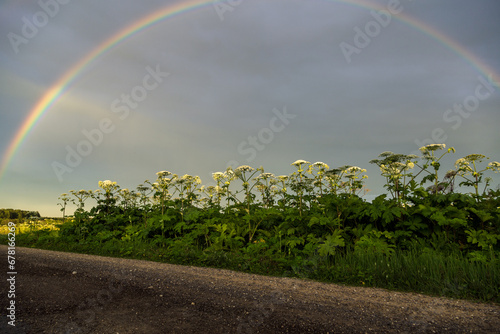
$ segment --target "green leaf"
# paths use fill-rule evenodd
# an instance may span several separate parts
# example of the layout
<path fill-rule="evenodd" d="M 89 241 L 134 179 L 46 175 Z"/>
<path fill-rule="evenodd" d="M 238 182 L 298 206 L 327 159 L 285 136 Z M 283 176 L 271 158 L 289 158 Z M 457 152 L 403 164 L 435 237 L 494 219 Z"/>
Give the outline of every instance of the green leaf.
<path fill-rule="evenodd" d="M 392 211 L 385 211 L 383 215 L 382 214 L 382 218 L 386 225 L 393 221 L 394 217 Z"/>
<path fill-rule="evenodd" d="M 401 216 L 404 210 L 400 207 L 394 207 L 391 209 L 391 213 L 395 216 L 399 218 L 401 218 Z"/>
<path fill-rule="evenodd" d="M 320 256 L 333 255 L 335 254 L 337 247 L 343 247 L 345 246 L 345 242 L 342 236 L 341 235 L 336 233 L 337 234 L 331 235 L 327 235 L 325 240 L 323 244 L 321 244 L 318 248 L 318 252 Z"/>

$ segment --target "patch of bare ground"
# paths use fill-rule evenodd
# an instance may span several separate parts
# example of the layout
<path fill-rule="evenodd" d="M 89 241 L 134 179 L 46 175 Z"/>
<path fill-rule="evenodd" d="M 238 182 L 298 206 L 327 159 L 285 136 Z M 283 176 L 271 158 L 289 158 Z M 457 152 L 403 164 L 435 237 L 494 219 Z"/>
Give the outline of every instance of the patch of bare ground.
<path fill-rule="evenodd" d="M 425 296 L 419 294 L 394 292 L 381 289 L 353 287 L 287 278 L 268 277 L 217 269 L 173 265 L 161 263 L 58 252 L 17 247 L 16 252 L 16 327 L 8 326 L 4 315 L 0 327 L 1 333 L 257 333 L 500 333 L 500 306 Z M 7 285 L 2 284 L 2 314 L 7 306 Z M 7 246 L 0 246 L 1 253 L 7 255 Z"/>

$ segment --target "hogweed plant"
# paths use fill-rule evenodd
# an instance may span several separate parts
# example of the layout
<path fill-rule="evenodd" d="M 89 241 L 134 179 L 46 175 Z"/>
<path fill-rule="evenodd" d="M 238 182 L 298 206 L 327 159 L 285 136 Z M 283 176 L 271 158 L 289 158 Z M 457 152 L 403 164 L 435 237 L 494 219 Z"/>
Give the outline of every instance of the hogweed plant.
<path fill-rule="evenodd" d="M 137 203 L 140 196 L 140 194 L 134 191 L 130 191 L 128 188 L 124 188 L 119 191 L 119 193 L 121 200 L 121 208 L 122 208 L 124 212 L 129 212 L 129 208 L 130 209 L 137 207 Z M 127 218 L 129 223 L 132 224 L 132 218 L 130 214 L 129 214 Z"/>
<path fill-rule="evenodd" d="M 476 198 L 479 198 L 479 184 L 482 182 L 484 173 L 485 171 L 490 170 L 496 173 L 500 172 L 500 163 L 495 161 L 491 162 L 484 169 L 479 169 L 479 164 L 484 160 L 489 158 L 481 154 L 471 154 L 459 159 L 455 162 L 456 174 L 465 179 L 465 181 L 461 182 L 460 185 L 470 186 L 474 187 Z M 491 179 L 488 176 L 485 180 L 485 186 L 483 191 L 483 195 L 485 193 Z"/>
<path fill-rule="evenodd" d="M 234 175 L 240 179 L 243 183 L 243 189 L 245 196 L 246 211 L 249 215 L 250 211 L 250 206 L 252 202 L 253 197 L 251 193 L 252 189 L 258 183 L 254 183 L 251 187 L 249 182 L 253 177 L 257 173 L 260 171 L 263 172 L 263 168 L 261 167 L 255 170 L 254 168 L 246 165 L 238 166 L 234 171 Z"/>
<path fill-rule="evenodd" d="M 447 172 L 442 183 L 448 184 L 448 189 L 453 189 L 455 178 L 464 179 L 460 186 L 476 186 L 476 195 L 427 193 L 422 185 L 430 179 L 436 186 L 437 174 L 444 155 L 454 150 L 443 153 L 444 144 L 422 147 L 423 157 L 385 152 L 370 162 L 378 165 L 392 199 L 379 196 L 371 202 L 363 200 L 360 195 L 364 185 L 366 170 L 356 166 L 344 166 L 330 170 L 327 163 L 298 160 L 291 164 L 289 175 L 276 175 L 246 165 L 211 174 L 216 185 L 203 186 L 199 177 L 189 175 L 179 176 L 166 171 L 157 172 L 155 183 L 146 181 L 134 191 L 129 191 L 108 180 L 99 182 L 100 193 L 84 190 L 61 195 L 59 205 L 64 209 L 69 197 L 78 205 L 74 222 L 66 222 L 66 232 L 77 240 L 97 240 L 100 244 L 115 237 L 118 242 L 130 240 L 148 243 L 174 257 L 198 253 L 206 255 L 204 265 L 214 250 L 230 251 L 251 260 L 241 262 L 242 266 L 267 266 L 262 260 L 274 259 L 295 261 L 300 257 L 322 262 L 342 253 L 365 250 L 392 256 L 389 248 L 431 247 L 439 251 L 454 247 L 459 251 L 473 250 L 486 261 L 494 261 L 486 252 L 492 250 L 498 254 L 498 245 L 492 243 L 500 233 L 497 222 L 500 217 L 498 191 L 491 190 L 488 196 L 481 195 L 480 185 L 491 182 L 485 177 L 488 172 L 500 173 L 500 162 L 492 162 L 485 166 L 483 155 L 470 155 L 458 160 L 456 164 L 457 170 Z M 91 197 L 98 198 L 98 207 L 83 213 L 85 200 Z M 211 259 L 217 262 L 223 258 Z"/>
<path fill-rule="evenodd" d="M 221 173 L 221 177 L 220 174 L 216 173 L 214 174 L 218 174 L 217 179 L 217 185 L 216 190 L 218 194 L 218 202 L 220 206 L 220 200 L 222 196 L 226 197 L 227 208 L 231 200 L 235 204 L 237 201 L 236 193 L 233 194 L 229 188 L 232 182 L 238 179 L 238 177 L 230 166 L 225 170 L 227 171 Z M 219 177 L 220 179 L 221 182 L 219 182 Z"/>
<path fill-rule="evenodd" d="M 144 182 L 151 185 L 151 188 L 154 193 L 153 198 L 157 201 L 161 208 L 162 216 L 165 212 L 166 203 L 170 198 L 171 196 L 169 188 L 171 187 L 171 183 L 173 179 L 177 178 L 177 175 L 175 174 L 170 178 L 168 177 L 172 175 L 172 173 L 168 171 L 161 171 L 156 173 L 157 177 L 156 182 L 151 183 L 147 180 Z"/>
<path fill-rule="evenodd" d="M 299 207 L 299 215 L 302 216 L 303 199 L 304 193 L 308 188 L 308 179 L 305 174 L 307 170 L 303 165 L 310 164 L 310 162 L 303 160 L 297 160 L 290 165 L 297 167 L 297 171 L 293 172 L 290 176 L 290 186 L 292 190 L 296 193 L 298 197 Z"/>
<path fill-rule="evenodd" d="M 171 196 L 169 189 L 171 185 L 172 180 L 177 178 L 177 175 L 172 173 L 168 171 L 161 171 L 156 173 L 157 177 L 156 182 L 150 183 L 147 179 L 144 183 L 150 184 L 153 192 L 153 200 L 157 202 L 160 207 L 161 211 L 161 216 L 160 221 L 162 233 L 162 237 L 164 237 L 165 223 L 165 218 L 164 220 L 166 205 Z M 169 176 L 173 176 L 170 179 Z"/>
<path fill-rule="evenodd" d="M 316 162 L 312 164 L 311 164 L 306 172 L 313 176 L 314 180 L 314 186 L 319 188 L 319 196 L 323 195 L 324 180 L 325 174 L 328 171 L 329 167 L 326 163 L 320 162 Z"/>
<path fill-rule="evenodd" d="M 216 172 L 212 174 L 212 179 L 216 182 L 216 186 L 214 187 L 209 187 L 205 190 L 207 191 L 211 201 L 214 195 L 216 196 L 216 202 L 218 206 L 220 206 L 221 200 L 221 198 L 224 192 L 222 186 L 223 185 L 225 184 L 225 180 L 226 176 L 223 172 Z"/>
<path fill-rule="evenodd" d="M 149 195 L 153 192 L 152 191 L 151 187 L 146 186 L 142 184 L 136 187 L 136 188 L 139 195 L 138 202 L 142 208 L 146 209 L 149 205 L 150 199 Z"/>
<path fill-rule="evenodd" d="M 270 173 L 262 173 L 258 176 L 254 180 L 256 181 L 255 186 L 257 190 L 261 193 L 263 206 L 267 208 L 274 204 L 274 200 L 273 195 L 280 190 L 275 186 L 279 181 L 276 179 L 274 174 Z"/>
<path fill-rule="evenodd" d="M 120 188 L 120 186 L 115 182 L 108 180 L 104 180 L 106 181 L 99 181 L 98 185 L 105 193 L 105 197 L 108 199 L 113 198 L 115 194 Z"/>
<path fill-rule="evenodd" d="M 204 207 L 207 208 L 213 206 L 215 203 L 214 198 L 218 198 L 217 202 L 217 206 L 220 206 L 220 196 L 218 192 L 217 188 L 221 188 L 218 186 L 212 186 L 214 185 L 206 186 L 202 185 L 200 188 L 200 192 L 202 192 L 205 196 L 200 200 Z"/>
<path fill-rule="evenodd" d="M 181 177 L 182 178 L 177 178 L 173 180 L 172 184 L 178 193 L 181 203 L 181 214 L 183 218 L 185 204 L 190 205 L 197 201 L 198 195 L 194 192 L 198 192 L 201 190 L 197 187 L 202 184 L 200 177 L 186 174 Z"/>
<path fill-rule="evenodd" d="M 127 188 L 123 188 L 125 189 L 121 189 L 119 193 L 121 198 L 121 204 L 123 209 L 126 210 L 133 207 L 136 207 L 140 194 L 136 193 L 135 191 L 131 191 Z"/>
<path fill-rule="evenodd" d="M 96 201 L 103 206 L 106 213 L 109 213 L 111 208 L 115 205 L 119 197 L 120 186 L 114 181 L 106 180 L 104 181 L 98 181 L 98 185 L 101 189 L 96 190 L 94 193 Z M 105 192 L 101 195 L 103 190 Z M 104 196 L 104 198 L 101 197 Z"/>
<path fill-rule="evenodd" d="M 447 191 L 449 193 L 453 193 L 453 192 L 455 188 L 455 179 L 458 173 L 456 170 L 449 170 L 445 175 L 443 179 L 443 182 L 439 185 L 438 186 L 438 191 L 440 187 L 443 191 Z"/>
<path fill-rule="evenodd" d="M 343 166 L 326 171 L 324 175 L 326 186 L 330 193 L 336 195 L 342 193 L 351 194 L 351 195 L 355 194 L 360 191 L 363 187 L 363 180 L 369 177 L 366 175 L 360 175 L 366 171 L 366 169 L 362 169 L 359 167 L 347 165 Z"/>
<path fill-rule="evenodd" d="M 150 197 L 149 197 L 153 190 L 148 186 L 142 184 L 138 186 L 137 187 L 138 197 L 138 201 L 143 217 L 144 227 L 147 227 L 147 223 L 148 215 L 150 207 Z M 146 183 L 147 181 L 143 182 Z"/>
<path fill-rule="evenodd" d="M 370 162 L 379 166 L 381 173 L 386 179 L 386 184 L 385 186 L 392 196 L 397 201 L 398 205 L 406 204 L 406 195 L 408 194 L 410 185 L 414 179 L 418 174 L 414 175 L 410 172 L 414 168 L 417 157 L 416 155 L 411 155 L 397 154 L 387 151 L 380 154 L 378 159 L 371 160 Z"/>
<path fill-rule="evenodd" d="M 286 208 L 297 209 L 300 217 L 304 217 L 304 212 L 313 208 L 312 201 L 318 201 L 323 196 L 345 194 L 356 197 L 364 187 L 365 169 L 355 166 L 343 166 L 332 170 L 326 163 L 320 162 L 311 163 L 304 160 L 297 160 L 290 165 L 297 169 L 288 175 L 275 175 L 264 171 L 263 167 L 255 169 L 247 165 L 240 166 L 234 170 L 229 166 L 225 172 L 212 173 L 216 186 L 203 186 L 200 177 L 186 174 L 180 177 L 167 171 L 158 172 L 154 184 L 147 180 L 134 191 L 123 189 L 115 182 L 108 180 L 99 182 L 99 189 L 94 192 L 89 190 L 72 191 L 59 197 L 61 209 L 66 216 L 67 203 L 72 202 L 77 206 L 77 213 L 83 212 L 85 202 L 89 197 L 98 201 L 98 209 L 93 211 L 90 216 L 96 213 L 113 214 L 138 209 L 144 221 L 144 226 L 148 228 L 148 221 L 152 222 L 150 226 L 160 223 L 162 231 L 165 231 L 165 221 L 183 219 L 183 213 L 186 208 L 194 206 L 217 209 L 212 212 L 231 214 L 243 209 L 246 213 L 245 218 L 248 222 L 248 232 L 253 230 L 251 225 L 263 217 L 252 213 L 260 208 L 254 204 L 260 203 L 263 209 L 274 208 L 286 213 Z M 460 186 L 474 186 L 476 198 L 482 194 L 479 189 L 480 183 L 485 183 L 484 194 L 491 181 L 483 175 L 488 171 L 496 173 L 500 172 L 500 163 L 495 161 L 485 166 L 480 164 L 487 159 L 484 155 L 477 154 L 469 155 L 455 162 L 456 170 L 448 171 L 440 184 L 438 174 L 441 161 L 446 154 L 456 152 L 452 147 L 441 154 L 437 152 L 445 149 L 445 144 L 433 144 L 421 147 L 422 157 L 384 152 L 369 163 L 377 164 L 386 182 L 385 187 L 400 206 L 407 207 L 409 198 L 413 201 L 423 196 L 424 188 L 419 187 L 416 178 L 420 175 L 424 174 L 420 181 L 421 186 L 427 181 L 433 182 L 431 195 L 443 189 L 453 192 L 455 178 L 459 177 L 464 179 Z M 233 185 L 234 181 L 239 179 L 242 183 L 239 188 Z M 225 198 L 225 207 L 220 206 Z M 178 195 L 178 199 L 172 199 L 173 195 Z"/>
<path fill-rule="evenodd" d="M 78 201 L 72 200 L 72 201 L 77 207 L 78 212 L 79 211 L 83 211 L 84 206 L 87 199 L 92 197 L 92 191 L 90 190 L 83 190 L 83 189 L 78 191 L 72 190 L 70 192 L 75 198 Z"/>
<path fill-rule="evenodd" d="M 281 201 L 281 203 L 286 204 L 287 184 L 288 184 L 289 176 L 287 175 L 280 175 L 275 178 L 275 182 L 276 182 L 272 187 L 272 191 L 274 195 L 282 197 L 281 198 L 281 199 L 277 201 Z"/>
<path fill-rule="evenodd" d="M 255 182 L 251 186 L 250 183 L 255 174 L 259 173 L 257 172 L 265 173 L 262 167 L 255 169 L 252 167 L 245 165 L 237 167 L 234 171 L 234 175 L 242 181 L 243 190 L 245 199 L 243 203 L 246 207 L 245 208 L 246 214 L 243 219 L 246 220 L 248 225 L 248 235 L 250 243 L 252 239 L 260 222 L 256 223 L 254 227 L 252 227 L 252 218 L 250 209 L 253 202 L 255 196 L 252 192 L 253 188 L 257 186 L 260 182 Z"/>
<path fill-rule="evenodd" d="M 75 198 L 76 199 L 72 199 L 73 205 L 74 203 L 77 207 L 74 214 L 76 220 L 79 224 L 82 220 L 82 216 L 84 212 L 84 209 L 85 201 L 93 196 L 93 192 L 90 190 L 83 190 L 83 189 L 78 191 L 72 190 L 70 192 Z"/>
<path fill-rule="evenodd" d="M 440 160 L 447 154 L 451 153 L 455 153 L 455 148 L 451 147 L 441 155 L 442 156 L 437 157 L 435 152 L 439 150 L 444 150 L 447 146 L 444 144 L 429 144 L 418 149 L 423 153 L 422 159 L 426 161 L 422 166 L 416 165 L 421 168 L 421 170 L 429 173 L 422 179 L 421 184 L 423 184 L 427 181 L 430 181 L 434 183 L 429 189 L 435 194 L 437 194 L 439 190 L 439 180 L 438 173 L 440 166 Z M 426 170 L 430 167 L 433 167 L 433 171 Z"/>
<path fill-rule="evenodd" d="M 342 179 L 345 168 L 347 168 L 351 166 L 344 166 L 344 167 L 332 169 L 325 172 L 324 180 L 326 181 L 327 187 L 330 193 L 337 195 L 342 188 Z"/>
<path fill-rule="evenodd" d="M 63 221 L 65 221 L 66 214 L 65 216 L 67 204 L 71 199 L 68 195 L 67 193 L 63 193 L 58 199 L 62 202 L 56 203 L 61 206 L 60 212 L 61 210 L 63 217 Z"/>
<path fill-rule="evenodd" d="M 363 180 L 368 178 L 368 176 L 366 175 L 360 175 L 367 172 L 365 171 L 367 170 L 356 166 L 351 166 L 345 170 L 345 178 L 348 178 L 347 185 L 350 194 L 352 195 L 356 195 L 363 187 Z"/>

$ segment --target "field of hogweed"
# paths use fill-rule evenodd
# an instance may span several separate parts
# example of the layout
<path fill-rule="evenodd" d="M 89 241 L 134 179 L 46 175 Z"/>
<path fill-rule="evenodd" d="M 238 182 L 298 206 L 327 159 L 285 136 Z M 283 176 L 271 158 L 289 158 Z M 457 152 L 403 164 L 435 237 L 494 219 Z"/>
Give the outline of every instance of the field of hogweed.
<path fill-rule="evenodd" d="M 385 181 L 386 192 L 370 202 L 363 199 L 366 170 L 355 166 L 344 166 L 332 169 L 326 163 L 298 160 L 292 163 L 293 172 L 288 175 L 275 175 L 260 168 L 245 166 L 213 173 L 214 185 L 204 186 L 198 176 L 172 174 L 168 171 L 159 171 L 154 181 L 146 181 L 134 190 L 122 189 L 117 183 L 108 180 L 99 182 L 99 189 L 74 191 L 61 195 L 59 204 L 64 217 L 68 204 L 74 203 L 78 209 L 56 231 L 48 230 L 20 235 L 17 241 L 31 246 L 164 261 L 176 263 L 221 267 L 264 274 L 292 276 L 358 285 L 381 287 L 455 297 L 500 302 L 500 243 L 500 190 L 492 188 L 490 175 L 500 172 L 500 163 L 479 154 L 471 154 L 455 161 L 455 169 L 444 172 L 440 169 L 442 160 L 453 156 L 454 148 L 446 149 L 444 144 L 434 144 L 420 148 L 421 156 L 384 152 L 370 162 L 378 166 Z M 91 198 L 97 204 L 89 209 L 84 205 Z"/>

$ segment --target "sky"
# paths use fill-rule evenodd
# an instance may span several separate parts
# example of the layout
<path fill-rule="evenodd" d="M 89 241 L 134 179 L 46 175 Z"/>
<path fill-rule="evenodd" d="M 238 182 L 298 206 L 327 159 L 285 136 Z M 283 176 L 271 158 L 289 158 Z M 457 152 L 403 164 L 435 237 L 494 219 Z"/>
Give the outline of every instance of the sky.
<path fill-rule="evenodd" d="M 0 207 L 39 211 L 44 216 L 60 216 L 58 196 L 71 190 L 98 189 L 99 180 L 114 180 L 123 188 L 133 189 L 146 180 L 154 181 L 159 170 L 200 176 L 205 185 L 213 184 L 212 173 L 225 170 L 227 166 L 247 165 L 280 175 L 294 172 L 293 162 L 298 159 L 326 162 L 331 168 L 352 164 L 367 169 L 367 200 L 385 192 L 384 181 L 377 166 L 369 163 L 385 150 L 409 155 L 425 144 L 442 143 L 457 150 L 444 158 L 443 169 L 452 168 L 455 160 L 472 153 L 485 154 L 492 161 L 500 161 L 500 19 L 500 3 L 496 0 L 362 0 L 342 1 L 320 0 L 146 1 L 89 0 L 85 1 L 51 0 L 29 1 L 7 0 L 0 3 L 0 151 L 3 168 L 0 172 Z M 54 86 L 106 41 L 149 16 L 176 5 L 185 10 L 160 20 L 121 40 L 88 61 L 68 84 Z M 54 87 L 62 89 L 11 153 L 12 144 L 33 111 Z M 495 188 L 500 182 L 496 173 L 491 184 Z"/>

